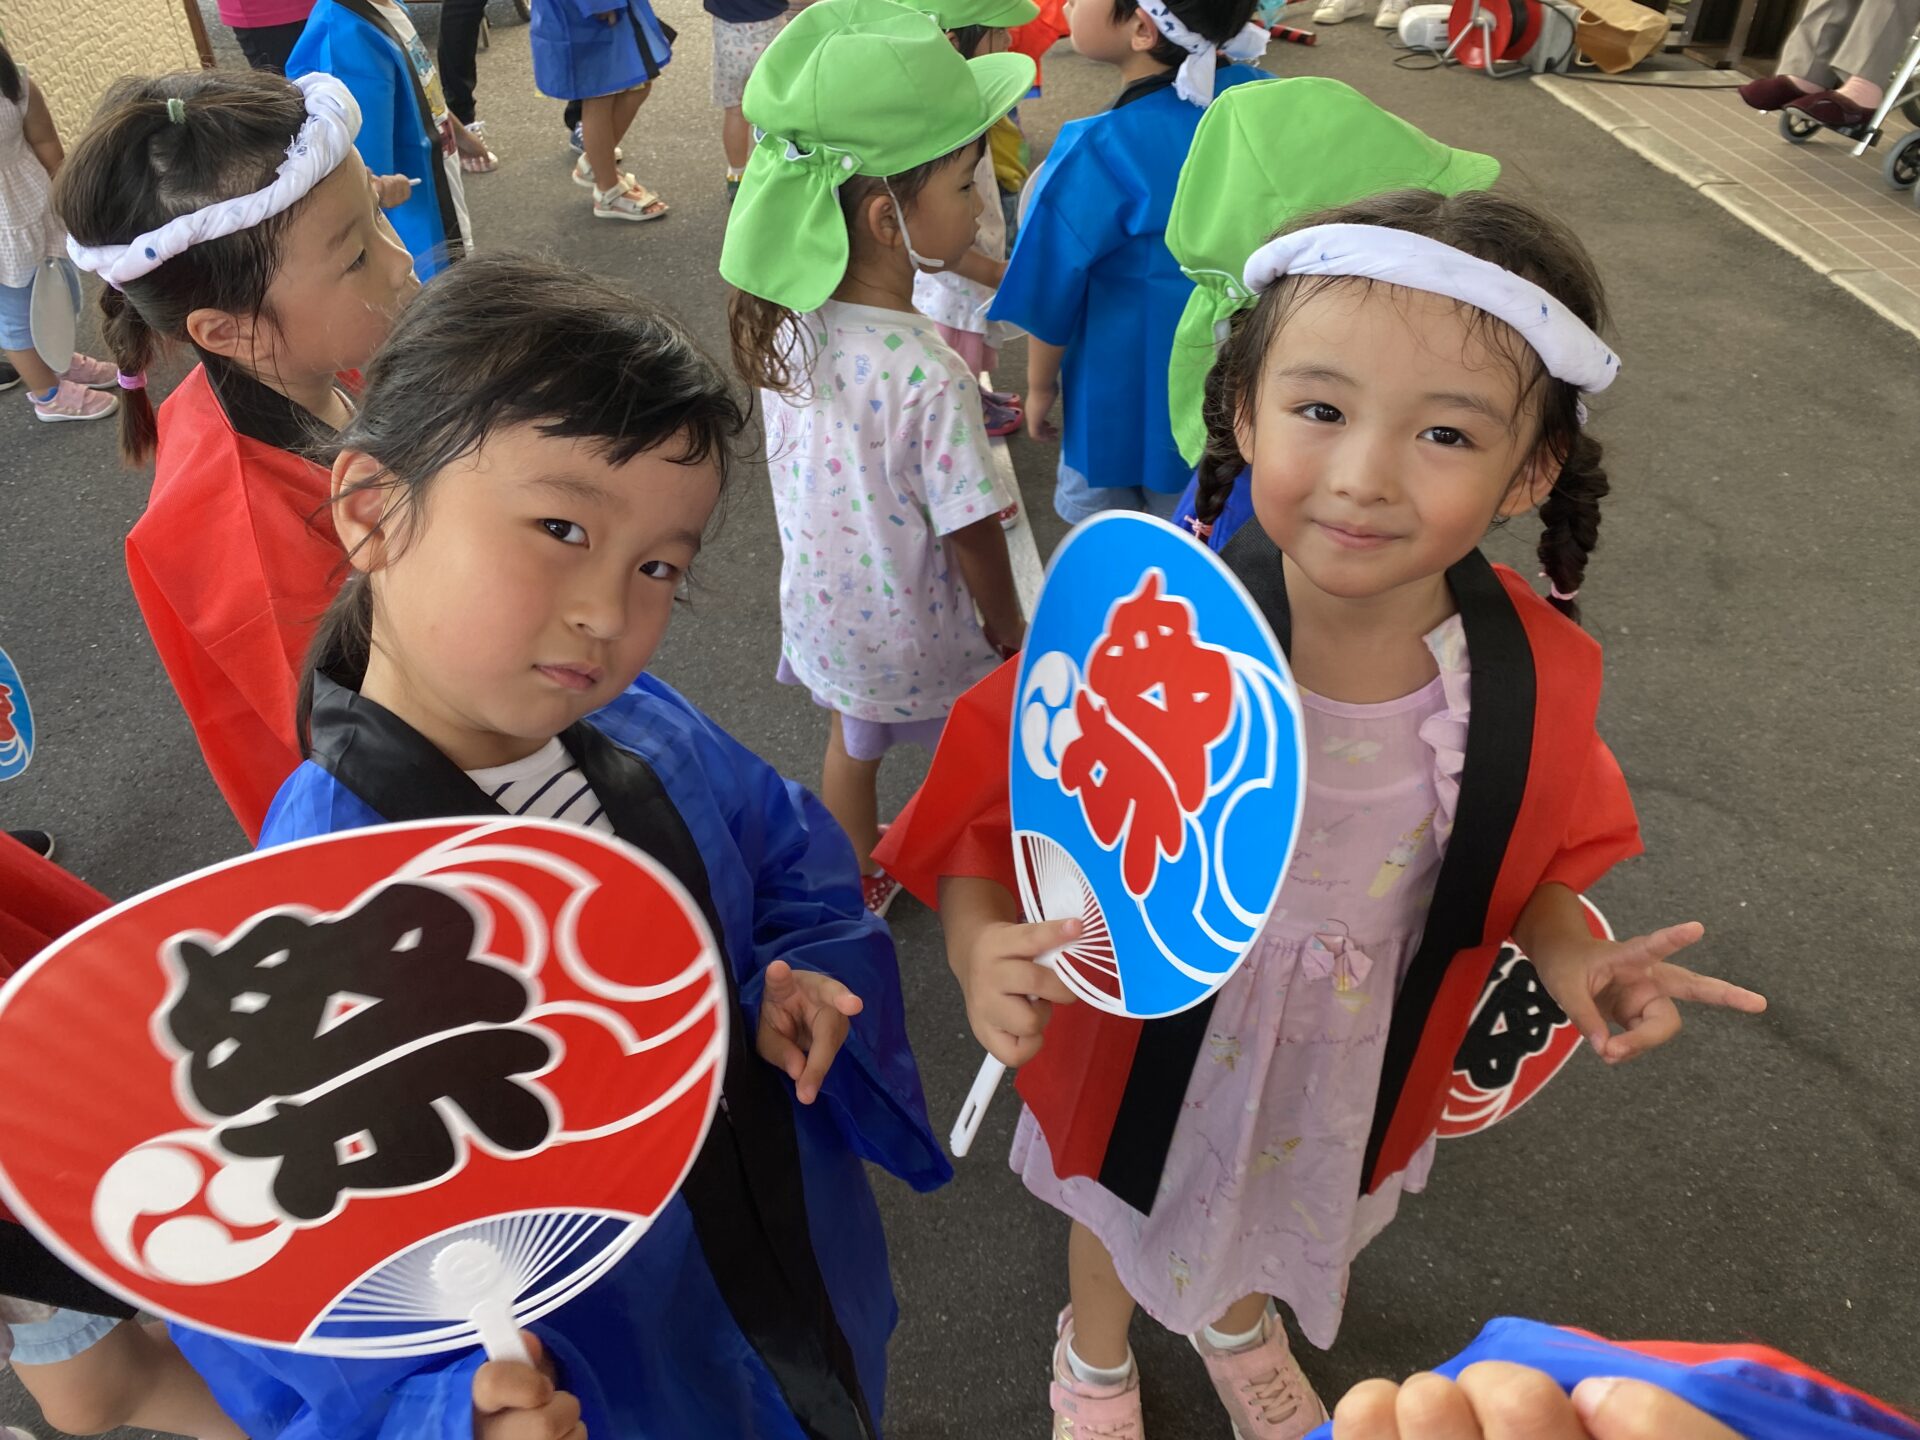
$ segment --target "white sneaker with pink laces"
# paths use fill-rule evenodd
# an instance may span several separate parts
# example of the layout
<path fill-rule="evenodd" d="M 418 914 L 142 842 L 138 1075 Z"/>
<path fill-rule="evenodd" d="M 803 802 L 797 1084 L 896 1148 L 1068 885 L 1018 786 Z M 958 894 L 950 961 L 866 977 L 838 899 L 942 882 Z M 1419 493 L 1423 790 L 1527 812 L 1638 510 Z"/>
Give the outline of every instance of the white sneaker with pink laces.
<path fill-rule="evenodd" d="M 1190 1337 L 1232 1422 L 1236 1440 L 1302 1440 L 1326 1420 L 1327 1412 L 1290 1352 L 1283 1326 L 1271 1302 L 1262 1318 L 1260 1338 L 1246 1347 L 1225 1352 L 1209 1344 L 1203 1333 Z"/>
<path fill-rule="evenodd" d="M 117 387 L 117 372 L 115 364 L 79 353 L 75 353 L 65 378 L 89 388 L 100 389 Z"/>
<path fill-rule="evenodd" d="M 1070 1306 L 1059 1316 L 1050 1396 L 1053 1415 L 1052 1440 L 1145 1440 L 1137 1364 L 1123 1384 L 1097 1386 L 1076 1379 L 1067 1358 L 1072 1331 Z"/>
<path fill-rule="evenodd" d="M 52 397 L 43 401 L 36 398 L 31 400 L 36 418 L 44 422 L 105 420 L 115 414 L 120 403 L 115 395 L 91 389 L 71 379 L 62 378 Z"/>

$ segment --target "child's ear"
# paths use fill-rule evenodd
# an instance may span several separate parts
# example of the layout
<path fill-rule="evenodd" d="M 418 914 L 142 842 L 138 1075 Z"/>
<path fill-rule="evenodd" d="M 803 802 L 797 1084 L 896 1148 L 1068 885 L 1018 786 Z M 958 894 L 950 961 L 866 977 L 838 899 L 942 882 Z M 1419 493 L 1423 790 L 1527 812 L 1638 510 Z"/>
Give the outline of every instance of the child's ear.
<path fill-rule="evenodd" d="M 861 202 L 860 213 L 862 224 L 868 235 L 883 248 L 891 249 L 903 244 L 903 231 L 896 203 L 886 189 L 880 187 Z"/>
<path fill-rule="evenodd" d="M 201 308 L 190 312 L 184 327 L 189 339 L 202 350 L 244 362 L 252 360 L 255 325 L 229 312 L 210 308 Z"/>
<path fill-rule="evenodd" d="M 1537 447 L 1501 503 L 1498 513 L 1502 519 L 1528 513 L 1539 508 L 1551 493 L 1560 475 L 1563 463 L 1545 444 Z"/>
<path fill-rule="evenodd" d="M 336 532 L 351 565 L 368 574 L 380 568 L 387 557 L 392 537 L 388 533 L 393 484 L 380 482 L 385 467 L 366 453 L 346 448 L 337 455 L 332 468 L 331 506 Z"/>
<path fill-rule="evenodd" d="M 1159 29 L 1144 9 L 1137 9 L 1132 19 L 1129 34 L 1130 48 L 1136 52 L 1144 52 L 1152 50 L 1159 42 L 1161 38 Z"/>

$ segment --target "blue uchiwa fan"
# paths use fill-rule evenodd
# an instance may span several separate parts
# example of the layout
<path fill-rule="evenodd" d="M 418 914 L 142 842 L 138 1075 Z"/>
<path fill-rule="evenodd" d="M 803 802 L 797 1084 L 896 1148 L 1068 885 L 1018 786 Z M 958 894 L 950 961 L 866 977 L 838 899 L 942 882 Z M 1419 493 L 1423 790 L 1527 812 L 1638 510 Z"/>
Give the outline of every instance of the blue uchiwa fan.
<path fill-rule="evenodd" d="M 1292 854 L 1304 798 L 1303 742 L 1299 694 L 1272 630 L 1237 579 L 1213 553 L 1173 526 L 1143 515 L 1112 511 L 1075 528 L 1053 558 L 1030 624 L 1016 682 L 1009 782 L 1016 872 L 1028 921 L 1082 920 L 1082 938 L 1044 960 L 1083 1003 L 1136 1019 L 1166 1017 L 1198 1005 L 1225 984 L 1257 938 L 1276 900 Z M 1004 1067 L 989 1058 L 951 1136 L 955 1153 L 964 1155 Z"/>

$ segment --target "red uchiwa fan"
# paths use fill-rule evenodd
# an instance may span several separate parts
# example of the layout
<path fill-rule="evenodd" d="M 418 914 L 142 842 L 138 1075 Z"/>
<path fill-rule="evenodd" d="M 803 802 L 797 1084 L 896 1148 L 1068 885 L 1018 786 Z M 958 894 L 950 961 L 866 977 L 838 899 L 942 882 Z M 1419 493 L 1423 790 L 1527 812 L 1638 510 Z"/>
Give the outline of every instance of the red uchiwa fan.
<path fill-rule="evenodd" d="M 524 1355 L 516 1330 L 581 1292 L 626 1253 L 681 1185 L 714 1117 L 725 1067 L 730 1003 L 715 939 L 685 888 L 652 858 L 615 839 L 555 822 L 454 820 L 386 826 L 299 842 L 212 867 L 118 905 L 44 951 L 0 989 L 0 1051 L 9 1057 L 8 1103 L 0 1113 L 0 1198 L 72 1267 L 148 1311 L 245 1341 L 343 1356 L 409 1356 L 484 1344 L 495 1359 Z"/>

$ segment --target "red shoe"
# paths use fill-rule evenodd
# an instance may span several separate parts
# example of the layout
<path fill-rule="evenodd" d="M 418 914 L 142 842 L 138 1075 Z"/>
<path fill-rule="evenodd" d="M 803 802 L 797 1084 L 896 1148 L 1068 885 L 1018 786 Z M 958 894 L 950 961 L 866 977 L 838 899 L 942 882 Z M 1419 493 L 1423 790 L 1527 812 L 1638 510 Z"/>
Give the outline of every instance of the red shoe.
<path fill-rule="evenodd" d="M 982 391 L 982 397 L 987 435 L 996 438 L 1006 438 L 1024 427 L 1024 408 L 1018 397 L 1000 396 L 993 392 Z"/>
<path fill-rule="evenodd" d="M 1776 111 L 1813 92 L 1806 91 L 1791 78 L 1779 75 L 1756 78 L 1738 87 L 1738 93 L 1743 102 L 1757 111 L 1768 112 Z"/>
<path fill-rule="evenodd" d="M 1016 502 L 996 514 L 996 518 L 1003 529 L 1010 531 L 1017 527 L 1021 514 L 1019 502 Z"/>
<path fill-rule="evenodd" d="M 1830 90 L 1802 96 L 1783 107 L 1805 115 L 1828 128 L 1844 132 L 1864 129 L 1872 119 L 1873 111 L 1862 107 L 1838 92 Z"/>
<path fill-rule="evenodd" d="M 877 916 L 884 917 L 893 902 L 901 892 L 903 888 L 899 881 L 882 871 L 877 871 L 872 874 L 863 874 L 861 878 L 864 903 L 867 909 Z"/>

